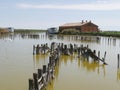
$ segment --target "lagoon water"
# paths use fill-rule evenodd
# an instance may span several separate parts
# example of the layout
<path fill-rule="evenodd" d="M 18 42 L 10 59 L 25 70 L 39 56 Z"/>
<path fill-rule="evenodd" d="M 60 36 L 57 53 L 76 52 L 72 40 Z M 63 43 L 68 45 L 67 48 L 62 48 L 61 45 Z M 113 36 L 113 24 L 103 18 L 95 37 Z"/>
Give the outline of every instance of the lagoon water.
<path fill-rule="evenodd" d="M 101 63 L 97 63 L 92 61 L 92 60 L 88 61 L 83 59 L 81 56 L 79 59 L 75 53 L 73 56 L 61 56 L 60 59 L 59 63 L 60 64 L 55 67 L 55 79 L 51 81 L 51 83 L 47 86 L 47 90 L 120 90 L 120 69 L 117 68 L 117 54 L 120 54 L 120 38 L 106 37 L 98 37 L 101 39 L 97 40 L 95 36 L 88 36 L 70 35 L 72 36 L 67 35 L 61 36 L 63 35 L 47 35 L 44 33 L 21 33 L 23 34 L 17 33 L 11 33 L 13 34 L 1 35 L 0 36 L 0 90 L 28 90 L 28 79 L 33 77 L 32 74 L 37 71 L 38 68 L 42 68 L 43 65 L 47 65 L 48 63 L 49 54 L 33 55 L 32 53 L 33 45 L 48 43 L 48 45 L 52 42 L 63 43 L 68 44 L 72 43 L 73 44 L 78 44 L 79 47 L 82 43 L 84 46 L 88 45 L 93 50 L 100 51 L 100 56 L 102 59 L 106 50 L 107 52 L 105 61 L 109 64 L 108 65 L 104 65 Z M 85 38 L 81 40 L 81 37 Z"/>

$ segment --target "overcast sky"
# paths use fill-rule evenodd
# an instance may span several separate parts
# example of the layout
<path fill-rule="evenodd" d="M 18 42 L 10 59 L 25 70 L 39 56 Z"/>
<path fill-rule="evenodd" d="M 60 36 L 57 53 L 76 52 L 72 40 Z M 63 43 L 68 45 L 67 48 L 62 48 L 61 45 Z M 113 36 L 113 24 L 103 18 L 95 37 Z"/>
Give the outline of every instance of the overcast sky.
<path fill-rule="evenodd" d="M 116 30 L 120 31 L 120 0 L 0 0 L 0 27 L 9 27 L 20 28 L 39 29 L 46 29 L 50 27 L 57 27 L 65 23 L 74 22 L 80 22 L 83 20 L 90 20 L 94 23 L 98 25 L 101 30 Z"/>

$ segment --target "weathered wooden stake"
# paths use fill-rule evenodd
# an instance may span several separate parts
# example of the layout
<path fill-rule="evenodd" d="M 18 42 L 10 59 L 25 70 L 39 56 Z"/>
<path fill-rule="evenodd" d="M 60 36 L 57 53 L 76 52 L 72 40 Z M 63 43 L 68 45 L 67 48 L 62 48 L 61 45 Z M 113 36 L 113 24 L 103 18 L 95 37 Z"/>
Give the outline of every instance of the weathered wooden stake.
<path fill-rule="evenodd" d="M 45 48 L 45 43 L 43 46 L 43 53 L 45 54 L 46 49 Z"/>
<path fill-rule="evenodd" d="M 33 56 L 35 53 L 35 45 L 33 45 Z"/>
<path fill-rule="evenodd" d="M 105 62 L 106 55 L 106 51 L 105 50 L 103 61 Z"/>
<path fill-rule="evenodd" d="M 52 57 L 50 55 L 49 59 L 49 63 L 51 68 L 52 62 Z"/>
<path fill-rule="evenodd" d="M 96 56 L 96 50 L 95 50 L 93 52 Z"/>
<path fill-rule="evenodd" d="M 105 50 L 103 61 L 103 64 L 105 64 L 106 52 Z"/>
<path fill-rule="evenodd" d="M 37 90 L 38 90 L 38 77 L 37 73 L 33 73 L 34 85 L 34 89 Z"/>
<path fill-rule="evenodd" d="M 33 90 L 33 79 L 29 79 L 29 90 Z"/>
<path fill-rule="evenodd" d="M 86 46 L 88 50 L 89 46 L 89 45 Z"/>
<path fill-rule="evenodd" d="M 39 48 L 40 50 L 39 43 L 36 48 L 36 54 L 39 54 Z"/>
<path fill-rule="evenodd" d="M 46 65 L 43 65 L 43 73 L 46 73 Z"/>
<path fill-rule="evenodd" d="M 50 74 L 49 72 L 50 70 L 50 64 L 48 62 L 47 73 L 46 81 L 49 82 L 49 78 Z"/>
<path fill-rule="evenodd" d="M 80 56 L 81 48 L 79 46 L 78 51 L 78 58 L 80 58 Z"/>
<path fill-rule="evenodd" d="M 118 55 L 118 70 L 119 68 L 119 59 L 120 61 L 119 53 Z"/>
<path fill-rule="evenodd" d="M 104 60 L 106 57 L 106 50 L 104 54 Z"/>
<path fill-rule="evenodd" d="M 100 51 L 98 51 L 98 56 L 100 59 Z"/>
<path fill-rule="evenodd" d="M 38 69 L 38 80 L 42 75 L 42 69 Z"/>

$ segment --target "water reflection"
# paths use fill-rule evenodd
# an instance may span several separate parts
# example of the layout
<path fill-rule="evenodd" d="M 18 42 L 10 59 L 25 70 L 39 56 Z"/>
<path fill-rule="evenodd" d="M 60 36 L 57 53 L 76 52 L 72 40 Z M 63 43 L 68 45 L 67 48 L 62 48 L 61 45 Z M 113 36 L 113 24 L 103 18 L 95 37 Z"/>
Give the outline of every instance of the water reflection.
<path fill-rule="evenodd" d="M 17 37 L 24 39 L 37 39 L 52 40 L 63 40 L 68 42 L 72 42 L 70 41 L 85 43 L 83 42 L 92 43 L 96 43 L 101 44 L 105 43 L 105 45 L 112 46 L 116 46 L 117 44 L 117 38 L 113 37 L 115 38 L 111 37 L 106 37 L 94 36 L 90 36 L 76 35 L 61 35 L 47 34 L 43 32 L 39 33 L 16 33 L 2 34 L 0 35 L 0 39 L 8 39 L 13 40 Z"/>
<path fill-rule="evenodd" d="M 106 45 L 111 46 L 116 46 L 117 41 L 115 37 L 103 37 L 102 39 L 104 40 L 101 42 L 105 42 Z"/>
<path fill-rule="evenodd" d="M 0 39 L 10 41 L 14 40 L 15 36 L 14 33 L 10 33 L 6 34 L 2 34 L 0 35 Z"/>
<path fill-rule="evenodd" d="M 68 61 L 71 61 L 72 64 L 74 61 L 77 60 L 78 64 L 77 64 L 79 68 L 83 68 L 87 70 L 87 72 L 91 72 L 92 71 L 92 72 L 97 72 L 98 74 L 100 74 L 100 72 L 103 72 L 104 77 L 106 75 L 105 66 L 104 64 L 101 64 L 93 60 L 87 60 L 88 59 L 81 56 L 80 58 L 77 58 L 77 56 L 76 55 L 73 55 L 73 56 L 61 56 L 60 60 L 61 62 L 64 62 L 65 65 L 67 65 L 67 63 Z M 102 70 L 102 71 L 101 71 Z"/>
<path fill-rule="evenodd" d="M 23 39 L 39 39 L 39 34 L 33 33 L 29 33 L 31 34 L 25 33 L 27 34 L 16 34 L 20 36 L 18 37 L 21 37 Z"/>
<path fill-rule="evenodd" d="M 95 60 L 88 60 L 85 58 L 81 56 L 79 59 L 78 56 L 74 53 L 73 55 L 69 56 L 65 55 L 61 55 L 60 59 L 55 68 L 55 73 L 54 71 L 55 75 L 55 79 L 50 82 L 47 88 L 47 90 L 54 90 L 54 84 L 56 79 L 57 81 L 59 76 L 60 70 L 60 66 L 64 64 L 66 68 L 68 66 L 69 66 L 68 62 L 70 62 L 72 64 L 79 65 L 76 67 L 79 67 L 79 71 L 80 70 L 84 69 L 85 70 L 89 73 L 90 72 L 95 72 L 99 75 L 101 75 L 105 76 L 106 74 L 105 65 L 99 63 L 94 61 Z M 39 55 L 33 55 L 34 57 L 34 61 L 36 65 L 39 65 L 43 63 L 41 62 L 48 61 L 49 57 L 49 55 L 47 54 L 41 54 Z M 44 63 L 47 65 L 48 63 L 49 62 Z M 78 62 L 77 63 L 77 64 L 74 63 Z"/>
<path fill-rule="evenodd" d="M 104 77 L 106 75 L 105 66 L 104 64 L 100 64 L 100 63 L 93 60 L 89 60 L 84 58 L 85 57 L 80 56 L 82 57 L 78 60 L 78 66 L 87 70 L 87 72 L 97 72 L 97 74 L 101 74 L 99 73 L 103 74 Z"/>
<path fill-rule="evenodd" d="M 33 61 L 34 67 L 35 69 L 43 67 L 41 66 L 45 64 L 46 66 L 48 62 L 47 58 L 48 60 L 48 55 L 50 54 L 46 53 L 48 54 L 41 54 L 33 55 Z"/>
<path fill-rule="evenodd" d="M 47 65 L 49 61 L 49 54 L 45 54 L 35 55 L 31 56 L 32 50 L 32 46 L 37 43 L 48 43 L 52 41 L 50 40 L 55 40 L 55 42 L 64 43 L 76 43 L 79 45 L 83 44 L 84 45 L 88 44 L 90 48 L 97 51 L 101 50 L 101 56 L 103 56 L 105 49 L 107 52 L 106 62 L 110 65 L 106 66 L 100 63 L 92 61 L 94 60 L 89 60 L 89 62 L 86 58 L 82 57 L 78 58 L 76 54 L 72 56 L 61 56 L 58 64 L 55 68 L 55 79 L 51 81 L 52 82 L 48 85 L 47 90 L 55 90 L 55 86 L 59 85 L 57 86 L 63 85 L 59 82 L 61 81 L 63 83 L 66 78 L 60 75 L 65 71 L 69 78 L 71 71 L 67 72 L 68 69 L 73 70 L 74 70 L 73 76 L 78 75 L 78 77 L 75 77 L 76 82 L 74 86 L 75 86 L 79 87 L 79 85 L 77 86 L 77 84 L 85 82 L 80 79 L 80 76 L 85 77 L 85 81 L 88 76 L 87 74 L 92 75 L 90 76 L 95 78 L 91 80 L 98 82 L 102 86 L 107 86 L 103 89 L 114 90 L 112 86 L 117 88 L 114 89 L 119 90 L 119 85 L 118 87 L 119 82 L 115 83 L 117 78 L 117 81 L 120 81 L 120 72 L 119 68 L 116 72 L 116 62 L 114 61 L 115 57 L 119 52 L 120 44 L 120 40 L 119 38 L 107 37 L 101 37 L 97 41 L 96 37 L 90 37 L 90 40 L 86 35 L 83 39 L 82 36 L 74 35 L 55 35 L 49 36 L 44 33 L 12 33 L 10 34 L 6 34 L 0 35 L 0 67 L 1 67 L 0 71 L 3 71 L 0 73 L 1 75 L 0 90 L 7 88 L 3 84 L 3 81 L 6 82 L 9 80 L 11 84 L 7 87 L 12 87 L 13 89 L 18 88 L 21 90 L 26 90 L 28 83 L 27 81 L 30 76 L 34 72 L 30 69 L 33 68 L 36 73 L 36 69 L 41 68 L 42 68 L 43 65 Z M 15 87 L 14 82 L 16 82 L 15 79 L 13 81 L 11 77 L 16 77 L 18 80 L 17 76 L 22 78 L 19 78 L 23 84 L 19 87 Z M 4 77 L 5 75 L 9 75 L 10 79 L 5 79 Z M 28 73 L 25 75 L 27 76 L 22 76 L 27 72 L 29 72 L 29 76 Z M 96 83 L 91 82 L 93 83 L 90 83 L 91 86 Z M 103 79 L 98 79 L 102 77 L 106 77 Z M 7 42 L 5 41 L 15 41 L 13 42 Z M 12 72 L 16 74 L 8 73 L 12 71 Z M 110 88 L 106 87 L 110 85 Z M 86 89 L 82 89 L 83 90 L 88 90 Z M 80 90 L 80 89 L 76 89 L 76 90 Z M 69 82 L 69 79 L 68 81 L 65 82 Z M 113 72 L 110 71 L 113 70 Z M 110 79 L 110 80 L 107 79 L 111 78 Z M 79 79 L 78 81 L 76 80 Z"/>
<path fill-rule="evenodd" d="M 88 36 L 74 35 L 58 35 L 58 37 L 57 35 L 58 39 L 71 41 L 75 41 L 88 42 L 93 42 L 100 43 L 101 37 L 95 36 Z"/>
<path fill-rule="evenodd" d="M 106 37 L 94 36 L 90 36 L 76 35 L 56 35 L 52 34 L 40 33 L 11 33 L 9 34 L 4 34 L 0 35 L 0 39 L 9 39 L 14 40 L 14 38 L 18 37 L 24 39 L 41 39 L 48 40 L 46 39 L 52 40 L 56 40 L 54 39 L 58 40 L 62 40 L 70 42 L 71 41 L 84 43 L 85 42 L 91 43 L 94 42 L 100 44 L 100 43 L 103 44 L 104 43 L 111 46 L 112 44 L 112 46 L 116 46 L 117 41 L 116 38 L 110 37 Z"/>
<path fill-rule="evenodd" d="M 117 80 L 120 80 L 120 69 L 118 69 L 117 72 Z"/>
<path fill-rule="evenodd" d="M 93 72 L 92 73 L 94 72 L 98 74 L 98 75 L 102 75 L 104 78 L 106 75 L 105 65 L 101 64 L 97 62 L 91 61 L 86 60 L 88 59 L 83 59 L 83 57 L 79 58 L 78 59 L 76 55 L 72 55 L 74 56 L 61 56 L 60 59 L 60 64 L 59 62 L 60 65 L 64 63 L 65 66 L 68 67 L 70 63 L 73 64 L 78 65 L 79 69 L 78 71 L 85 69 L 83 70 L 87 71 L 87 73 Z M 57 69 L 54 70 L 57 72 L 57 77 L 55 72 L 55 75 L 57 79 L 58 77 L 59 72 L 60 74 L 59 70 L 60 72 L 59 68 L 60 68 L 58 64 Z M 53 90 L 56 88 L 49 89 L 49 88 L 46 90 Z M 69 66 L 69 69 L 74 68 L 72 65 L 70 68 Z M 54 83 L 54 81 L 52 85 L 51 83 L 51 87 L 53 87 Z M 77 74 L 77 72 L 74 72 L 74 74 Z M 62 77 L 59 79 L 63 78 L 65 77 Z M 70 62 L 68 65 L 69 60 Z M 77 64 L 74 63 L 77 62 Z"/>

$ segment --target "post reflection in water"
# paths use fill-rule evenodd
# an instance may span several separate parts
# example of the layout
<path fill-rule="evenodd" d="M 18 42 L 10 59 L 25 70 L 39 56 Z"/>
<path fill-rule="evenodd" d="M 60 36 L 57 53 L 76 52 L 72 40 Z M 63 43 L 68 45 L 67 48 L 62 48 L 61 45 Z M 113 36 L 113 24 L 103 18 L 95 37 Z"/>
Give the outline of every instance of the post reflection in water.
<path fill-rule="evenodd" d="M 117 72 L 117 80 L 120 80 L 120 69 L 118 69 Z"/>
<path fill-rule="evenodd" d="M 46 54 L 41 54 L 33 55 L 33 61 L 34 67 L 35 69 L 42 68 L 42 65 L 47 65 L 48 59 L 47 61 L 49 53 L 48 55 L 48 53 Z"/>
<path fill-rule="evenodd" d="M 100 73 L 103 73 L 104 77 L 106 75 L 105 66 L 104 64 L 100 64 L 100 63 L 93 60 L 88 60 L 81 56 L 78 60 L 78 65 L 80 68 L 84 68 L 88 71 L 86 72 L 97 72 L 99 76 Z"/>
<path fill-rule="evenodd" d="M 74 54 L 70 56 L 65 55 L 61 55 L 60 59 L 55 68 L 55 73 L 54 71 L 55 77 L 55 79 L 51 80 L 47 87 L 45 88 L 48 90 L 55 90 L 55 86 L 54 85 L 56 81 L 59 81 L 58 77 L 59 78 L 60 67 L 63 63 L 64 64 L 66 68 L 68 66 L 68 62 L 70 62 L 72 64 L 78 65 L 76 66 L 80 69 L 78 70 L 83 69 L 89 73 L 89 72 L 93 72 L 91 73 L 95 72 L 99 75 L 102 75 L 104 77 L 106 74 L 105 67 L 106 66 L 93 60 L 88 60 L 85 58 L 81 56 L 79 59 L 78 56 L 75 54 Z M 42 64 L 43 65 L 43 62 L 48 61 L 48 59 L 49 55 L 47 54 L 41 54 L 37 55 L 33 55 L 34 65 L 36 67 L 38 67 Z M 47 65 L 47 63 L 44 63 L 45 64 Z M 74 63 L 77 62 L 77 64 Z"/>

